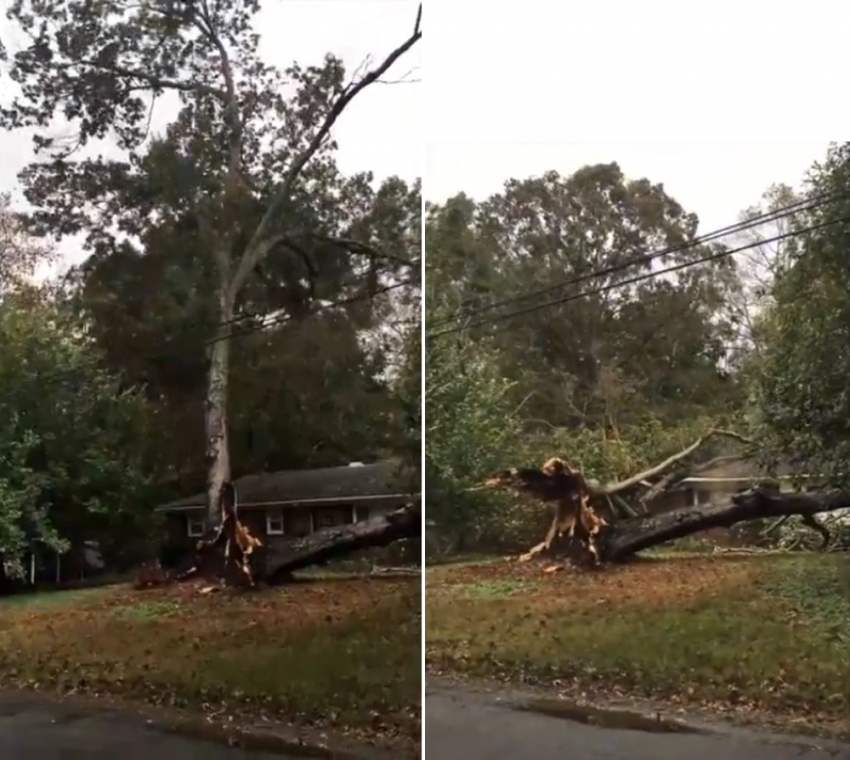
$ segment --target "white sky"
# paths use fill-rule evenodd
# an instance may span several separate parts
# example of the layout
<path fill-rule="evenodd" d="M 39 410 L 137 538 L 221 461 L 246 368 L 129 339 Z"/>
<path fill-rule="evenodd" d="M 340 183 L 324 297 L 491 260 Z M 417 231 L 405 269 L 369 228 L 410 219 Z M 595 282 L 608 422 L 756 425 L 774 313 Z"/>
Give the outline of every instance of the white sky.
<path fill-rule="evenodd" d="M 850 21 L 850 3 L 820 0 L 797 3 L 646 0 L 640 3 L 606 0 L 580 3 L 534 0 L 512 3 L 433 0 L 427 4 L 423 111 L 425 140 L 423 189 L 427 200 L 442 201 L 461 190 L 478 199 L 499 191 L 506 179 L 530 177 L 551 169 L 566 175 L 589 163 L 618 161 L 627 176 L 659 182 L 688 210 L 699 214 L 703 232 L 734 222 L 742 209 L 756 203 L 771 183 L 798 184 L 813 161 L 824 157 L 828 141 L 849 138 L 850 102 L 840 94 L 839 73 L 846 67 L 847 47 L 844 35 Z"/>
<path fill-rule="evenodd" d="M 412 34 L 417 6 L 416 0 L 267 0 L 257 18 L 262 38 L 262 55 L 266 61 L 284 68 L 296 60 L 303 65 L 320 64 L 325 54 L 331 52 L 342 58 L 350 72 L 370 54 L 376 64 Z M 339 119 L 334 133 L 339 143 L 338 164 L 345 174 L 372 169 L 378 181 L 395 174 L 411 182 L 421 174 L 420 131 L 421 83 L 372 85 L 359 95 Z M 0 191 L 12 191 L 20 198 L 16 175 L 32 158 L 29 137 L 21 132 L 0 136 Z M 398 79 L 421 64 L 421 41 L 387 73 L 385 79 Z M 80 261 L 83 255 L 76 243 L 67 240 L 61 247 L 66 265 Z M 4 14 L 0 22 L 0 37 L 14 50 L 16 41 Z M 154 126 L 163 126 L 175 115 L 162 108 L 156 115 Z M 9 81 L 0 79 L 0 97 L 9 97 Z M 412 79 L 421 79 L 422 71 L 418 68 L 408 76 Z"/>
<path fill-rule="evenodd" d="M 600 141 L 583 143 L 429 143 L 425 150 L 426 177 L 424 185 L 426 200 L 441 201 L 461 191 L 479 200 L 501 190 L 505 180 L 511 177 L 521 179 L 555 169 L 565 177 L 586 164 L 618 162 L 628 178 L 643 177 L 663 184 L 666 191 L 688 211 L 699 214 L 701 232 L 705 233 L 735 222 L 742 210 L 757 203 L 771 183 L 783 183 L 797 187 L 813 162 L 825 158 L 828 142 L 762 143 L 731 142 L 715 143 L 668 143 Z"/>

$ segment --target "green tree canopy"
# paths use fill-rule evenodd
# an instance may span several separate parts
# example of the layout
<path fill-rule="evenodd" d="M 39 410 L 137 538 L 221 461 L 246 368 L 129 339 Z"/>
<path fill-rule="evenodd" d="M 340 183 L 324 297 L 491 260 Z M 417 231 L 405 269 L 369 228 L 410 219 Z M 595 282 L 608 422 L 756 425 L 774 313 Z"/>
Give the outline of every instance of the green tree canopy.
<path fill-rule="evenodd" d="M 771 293 L 773 302 L 761 313 L 758 326 L 764 347 L 752 364 L 754 409 L 759 424 L 767 436 L 772 456 L 793 462 L 798 471 L 824 476 L 832 485 L 850 486 L 850 313 L 850 189 L 850 144 L 832 146 L 825 161 L 814 166 L 808 181 L 811 195 L 842 194 L 835 200 L 797 215 L 792 224 L 798 229 L 820 227 L 794 239 L 777 267 Z"/>
<path fill-rule="evenodd" d="M 122 390 L 120 379 L 104 370 L 99 354 L 70 315 L 47 300 L 10 296 L 0 304 L 0 552 L 8 568 L 16 569 L 22 552 L 38 543 L 60 552 L 91 539 L 99 542 L 105 555 L 129 548 L 125 542 L 142 528 L 150 530 L 152 492 L 146 476 L 144 435 L 148 416 L 143 397 L 129 389 Z"/>

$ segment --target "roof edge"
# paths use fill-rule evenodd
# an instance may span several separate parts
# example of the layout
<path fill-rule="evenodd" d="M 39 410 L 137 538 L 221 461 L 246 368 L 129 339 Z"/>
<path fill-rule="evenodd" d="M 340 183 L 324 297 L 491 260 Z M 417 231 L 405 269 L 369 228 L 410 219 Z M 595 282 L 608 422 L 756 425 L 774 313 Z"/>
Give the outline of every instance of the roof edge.
<path fill-rule="evenodd" d="M 398 493 L 394 494 L 381 494 L 354 496 L 328 497 L 292 500 L 278 500 L 258 502 L 240 502 L 237 508 L 272 506 L 304 506 L 326 504 L 340 504 L 363 503 L 375 501 L 395 500 L 400 501 L 408 500 L 419 501 L 421 497 L 420 493 L 413 494 Z M 206 504 L 202 502 L 184 503 L 169 505 L 164 505 L 154 508 L 154 513 L 163 513 L 194 510 L 206 508 Z"/>

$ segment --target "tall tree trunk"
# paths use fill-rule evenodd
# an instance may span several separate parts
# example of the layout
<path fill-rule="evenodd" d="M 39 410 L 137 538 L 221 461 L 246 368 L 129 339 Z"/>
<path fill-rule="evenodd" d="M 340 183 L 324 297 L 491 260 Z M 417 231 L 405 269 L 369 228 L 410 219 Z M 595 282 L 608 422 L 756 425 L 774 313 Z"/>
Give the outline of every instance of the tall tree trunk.
<path fill-rule="evenodd" d="M 205 406 L 206 460 L 208 470 L 207 487 L 208 501 L 207 524 L 207 538 L 216 540 L 221 530 L 223 517 L 220 499 L 222 485 L 231 479 L 228 427 L 228 396 L 230 337 L 232 328 L 233 308 L 227 289 L 223 284 L 220 290 L 220 303 L 221 325 L 210 347 L 210 357 L 207 394 Z"/>

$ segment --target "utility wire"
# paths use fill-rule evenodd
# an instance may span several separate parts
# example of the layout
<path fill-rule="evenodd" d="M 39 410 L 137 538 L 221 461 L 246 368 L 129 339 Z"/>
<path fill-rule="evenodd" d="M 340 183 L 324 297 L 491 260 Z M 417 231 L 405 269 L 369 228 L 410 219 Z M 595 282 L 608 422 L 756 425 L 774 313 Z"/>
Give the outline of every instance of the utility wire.
<path fill-rule="evenodd" d="M 410 277 L 377 289 L 366 294 L 337 300 L 320 306 L 303 315 L 292 315 L 286 314 L 264 320 L 259 323 L 244 329 L 231 332 L 225 332 L 205 342 L 208 346 L 223 340 L 239 338 L 249 334 L 294 321 L 302 321 L 310 318 L 324 311 L 373 299 L 380 295 L 408 285 L 414 284 L 418 278 Z M 229 326 L 233 323 L 222 323 L 220 328 Z M 263 315 L 256 315 L 258 319 Z"/>
<path fill-rule="evenodd" d="M 811 210 L 843 198 L 850 197 L 850 193 L 844 192 L 820 194 L 759 215 L 705 234 L 683 243 L 638 256 L 629 261 L 594 270 L 547 287 L 492 302 L 473 309 L 461 310 L 456 314 L 437 320 L 426 328 L 426 330 L 469 318 L 485 312 L 552 292 L 573 285 L 625 270 L 637 265 L 649 263 L 659 258 L 700 246 L 731 234 L 742 232 L 756 226 L 782 219 L 805 210 Z M 762 244 L 769 241 L 758 241 Z"/>
<path fill-rule="evenodd" d="M 260 312 L 247 312 L 221 322 L 217 326 L 218 330 L 230 325 L 234 325 L 243 322 L 254 319 L 261 319 L 266 316 Z M 397 273 L 397 268 L 386 268 L 381 270 L 377 270 L 374 274 L 378 276 Z M 412 267 L 416 267 L 419 262 L 419 257 L 408 263 Z"/>
<path fill-rule="evenodd" d="M 712 262 L 761 245 L 780 241 L 843 222 L 850 222 L 850 217 L 845 217 L 761 240 L 733 249 L 721 251 L 698 259 L 671 266 L 658 271 L 645 273 L 632 278 L 545 302 L 521 309 L 496 315 L 488 319 L 483 319 L 469 325 L 459 325 L 426 335 L 430 339 L 507 319 L 605 292 L 654 278 L 664 274 L 679 271 L 702 264 Z"/>

